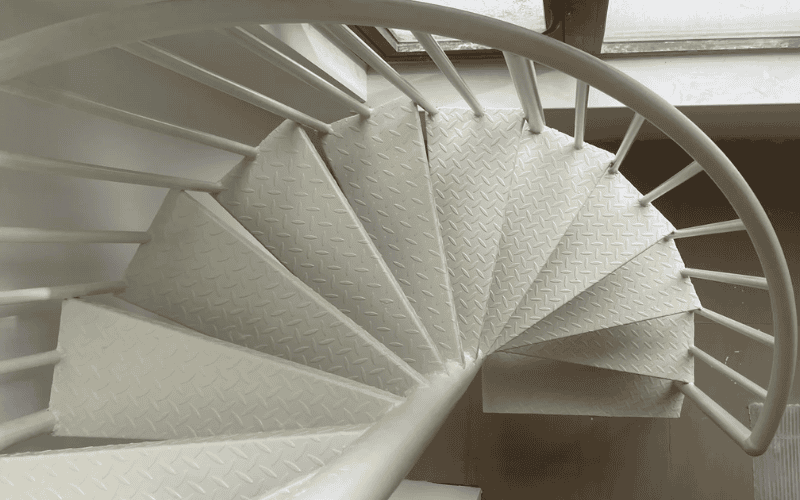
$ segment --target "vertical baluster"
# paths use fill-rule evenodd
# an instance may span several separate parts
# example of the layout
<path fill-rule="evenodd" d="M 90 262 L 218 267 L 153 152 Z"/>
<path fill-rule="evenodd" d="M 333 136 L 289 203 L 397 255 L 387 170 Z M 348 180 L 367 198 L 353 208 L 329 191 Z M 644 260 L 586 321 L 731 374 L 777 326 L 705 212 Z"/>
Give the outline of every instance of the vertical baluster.
<path fill-rule="evenodd" d="M 579 150 L 583 148 L 585 131 L 586 115 L 588 105 L 589 89 L 589 85 L 586 83 L 578 80 L 576 86 L 575 122 L 574 129 L 574 147 Z"/>
<path fill-rule="evenodd" d="M 504 52 L 504 56 L 528 123 L 529 129 L 533 132 L 538 134 L 542 132 L 546 126 L 544 116 L 543 110 L 537 87 L 535 70 L 532 61 L 512 53 Z"/>
<path fill-rule="evenodd" d="M 609 172 L 613 174 L 617 173 L 622 162 L 629 151 L 641 127 L 645 120 L 644 117 L 636 113 L 625 135 Z"/>
<path fill-rule="evenodd" d="M 472 92 L 459 74 L 450 60 L 433 37 L 429 34 L 421 32 L 412 32 L 424 49 L 428 54 L 436 65 L 473 110 L 476 116 L 483 116 L 484 110 Z"/>

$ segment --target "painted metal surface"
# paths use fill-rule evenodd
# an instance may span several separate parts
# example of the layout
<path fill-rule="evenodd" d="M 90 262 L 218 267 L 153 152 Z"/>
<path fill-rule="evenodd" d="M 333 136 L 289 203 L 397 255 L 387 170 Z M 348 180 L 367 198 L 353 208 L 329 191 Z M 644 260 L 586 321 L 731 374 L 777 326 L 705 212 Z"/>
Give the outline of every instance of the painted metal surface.
<path fill-rule="evenodd" d="M 304 131 L 297 124 L 287 121 L 271 133 L 260 146 L 261 153 L 256 161 L 241 163 L 222 180 L 229 189 L 217 197 L 221 204 L 292 273 L 325 298 L 418 371 L 425 374 L 444 369 L 439 352 L 406 296 Z"/>
<path fill-rule="evenodd" d="M 679 238 L 699 236 L 716 234 L 746 230 L 746 229 L 743 223 L 739 218 L 734 220 L 721 222 L 698 226 L 676 230 L 665 237 L 668 238 Z"/>
<path fill-rule="evenodd" d="M 462 355 L 453 299 L 425 149 L 417 106 L 404 99 L 376 108 L 370 120 L 350 117 L 333 124 L 334 132 L 322 138 L 323 147 L 330 167 L 342 191 L 419 316 L 443 357 L 447 359 L 461 359 Z"/>
<path fill-rule="evenodd" d="M 506 352 L 496 352 L 488 357 L 482 370 L 483 410 L 488 413 L 515 413 L 561 415 L 584 415 L 613 417 L 679 418 L 683 397 L 670 380 L 579 365 L 552 360 L 544 360 Z"/>
<path fill-rule="evenodd" d="M 431 114 L 439 113 L 437 108 L 431 103 L 415 88 L 370 47 L 346 26 L 335 24 L 324 24 L 316 27 L 321 30 L 328 32 L 341 41 L 346 47 L 363 60 L 374 70 L 379 73 L 407 96 L 414 102 Z"/>
<path fill-rule="evenodd" d="M 429 56 L 473 111 L 476 116 L 481 116 L 484 112 L 483 108 L 464 80 L 461 77 L 453 64 L 438 43 L 431 34 L 420 32 L 413 32 L 413 35 Z"/>
<path fill-rule="evenodd" d="M 769 286 L 766 278 L 762 277 L 706 270 L 698 269 L 692 269 L 686 268 L 681 271 L 684 276 L 736 285 L 756 288 L 765 290 L 769 290 Z"/>
<path fill-rule="evenodd" d="M 240 434 L 236 436 L 180 439 L 157 442 L 28 453 L 0 457 L 0 489 L 5 498 L 67 499 L 89 498 L 103 500 L 126 498 L 148 499 L 155 498 L 235 500 L 257 498 L 271 489 L 308 473 L 337 458 L 349 444 L 367 429 L 365 425 L 263 433 Z"/>
<path fill-rule="evenodd" d="M 129 287 L 121 297 L 139 306 L 207 335 L 402 395 L 423 380 L 414 370 L 340 311 L 293 275 L 209 196 L 172 192 L 165 200 L 150 229 L 153 240 L 139 248 L 125 273 Z"/>
<path fill-rule="evenodd" d="M 130 125 L 199 143 L 248 157 L 254 157 L 257 153 L 257 148 L 228 139 L 154 119 L 92 101 L 76 94 L 58 89 L 34 86 L 17 81 L 12 85 L 0 85 L 0 91 L 19 96 L 84 112 Z"/>
<path fill-rule="evenodd" d="M 628 128 L 621 144 L 618 150 L 614 161 L 610 168 L 610 173 L 617 173 L 621 165 L 634 142 L 638 134 L 641 127 L 645 123 L 645 118 L 638 113 L 635 113 L 631 123 Z"/>
<path fill-rule="evenodd" d="M 116 281 L 112 282 L 99 282 L 57 286 L 0 291 L 0 305 L 6 305 L 62 299 L 81 296 L 120 292 L 124 290 L 126 285 L 124 281 Z"/>
<path fill-rule="evenodd" d="M 695 358 L 703 362 L 718 372 L 732 380 L 736 384 L 740 386 L 762 401 L 766 399 L 767 393 L 765 389 L 727 365 L 727 364 L 718 360 L 704 351 L 694 346 L 690 346 L 690 352 Z"/>
<path fill-rule="evenodd" d="M 641 194 L 622 174 L 604 175 L 542 268 L 503 330 L 494 348 L 500 347 L 604 277 L 672 231 L 673 227 L 653 206 L 643 207 L 638 203 Z"/>
<path fill-rule="evenodd" d="M 14 444 L 25 440 L 37 435 L 51 432 L 56 424 L 56 420 L 51 411 L 46 410 L 42 410 L 37 412 L 18 418 L 0 424 L 0 450 L 4 449 Z"/>
<path fill-rule="evenodd" d="M 448 374 L 440 373 L 431 376 L 429 386 L 419 388 L 402 404 L 385 414 L 380 420 L 349 446 L 340 459 L 321 468 L 317 474 L 308 480 L 284 489 L 278 493 L 269 497 L 270 500 L 387 500 L 406 476 L 477 374 L 482 362 L 467 358 L 465 367 L 456 362 L 448 362 Z"/>
<path fill-rule="evenodd" d="M 702 166 L 694 160 L 693 162 L 645 195 L 640 200 L 640 205 L 646 205 L 651 203 L 655 200 L 672 190 L 703 171 Z"/>
<path fill-rule="evenodd" d="M 755 500 L 779 500 L 800 498 L 800 439 L 800 404 L 789 404 L 786 408 L 775 436 L 776 442 L 769 448 L 765 454 L 753 460 L 754 486 Z M 763 407 L 763 403 L 750 403 L 749 410 L 751 423 L 755 424 Z"/>
<path fill-rule="evenodd" d="M 509 52 L 504 52 L 503 54 L 513 82 L 527 122 L 527 128 L 534 133 L 540 133 L 545 129 L 546 125 L 541 99 L 539 95 L 535 69 L 533 61 Z"/>
<path fill-rule="evenodd" d="M 539 272 L 605 171 L 614 155 L 590 145 L 578 151 L 574 148 L 570 137 L 547 127 L 538 135 L 526 130 L 522 132 L 517 159 L 516 173 L 507 204 L 481 337 L 481 348 L 485 353 L 492 346 Z"/>
<path fill-rule="evenodd" d="M 0 361 L 0 375 L 47 365 L 54 365 L 60 361 L 62 355 L 56 350 L 44 352 Z"/>
<path fill-rule="evenodd" d="M 331 130 L 329 125 L 319 120 L 253 90 L 212 72 L 176 55 L 147 42 L 136 42 L 119 48 L 132 54 L 184 76 L 279 116 L 301 123 L 311 128 L 328 134 Z"/>
<path fill-rule="evenodd" d="M 146 232 L 132 231 L 75 231 L 20 227 L 0 227 L 0 242 L 29 243 L 145 243 L 149 240 L 149 236 Z"/>
<path fill-rule="evenodd" d="M 235 27 L 218 31 L 230 37 L 240 45 L 271 64 L 292 75 L 322 92 L 329 98 L 337 101 L 352 111 L 364 117 L 369 117 L 371 113 L 371 108 L 355 99 L 309 69 L 274 48 L 264 41 L 243 28 Z"/>
<path fill-rule="evenodd" d="M 82 163 L 19 154 L 0 151 L 0 168 L 51 175 L 62 175 L 87 179 L 92 179 L 149 186 L 208 192 L 218 192 L 224 189 L 221 184 L 217 183 L 176 177 Z"/>
<path fill-rule="evenodd" d="M 586 114 L 588 106 L 588 102 L 590 89 L 589 85 L 584 82 L 577 80 L 576 85 L 575 114 L 574 129 L 574 145 L 576 149 L 582 149 L 584 146 L 584 139 L 586 123 Z"/>
<path fill-rule="evenodd" d="M 685 312 L 572 336 L 556 340 L 542 342 L 514 349 L 509 352 L 540 358 L 555 360 L 618 371 L 687 382 L 694 382 L 694 362 L 690 351 L 694 338 L 694 324 L 693 313 Z"/>
<path fill-rule="evenodd" d="M 674 241 L 657 243 L 598 282 L 506 344 L 505 350 L 587 332 L 661 317 L 698 309 L 701 305 L 690 280 L 682 277 L 683 263 Z"/>
<path fill-rule="evenodd" d="M 171 439 L 338 425 L 369 424 L 400 402 L 401 398 L 368 386 L 209 337 L 171 323 L 161 322 L 105 305 L 70 299 L 63 305 L 58 347 L 64 356 L 54 372 L 49 409 L 58 420 L 54 433 L 60 435 L 146 439 Z"/>
<path fill-rule="evenodd" d="M 438 114 L 427 119 L 427 133 L 430 168 L 442 235 L 464 352 L 474 353 L 477 349 L 485 313 L 510 189 L 515 182 L 516 156 L 522 129 L 522 113 L 518 110 L 488 110 L 484 116 L 477 117 L 468 110 L 442 109 Z"/>

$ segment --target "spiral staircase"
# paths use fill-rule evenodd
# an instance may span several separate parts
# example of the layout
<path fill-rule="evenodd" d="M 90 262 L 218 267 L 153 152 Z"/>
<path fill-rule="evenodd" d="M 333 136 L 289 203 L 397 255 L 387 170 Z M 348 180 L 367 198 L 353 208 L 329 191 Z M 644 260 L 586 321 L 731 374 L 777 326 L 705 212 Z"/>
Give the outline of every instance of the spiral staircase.
<path fill-rule="evenodd" d="M 0 167 L 171 188 L 147 233 L 0 228 L 2 241 L 109 241 L 141 244 L 121 281 L 0 292 L 0 304 L 64 298 L 57 350 L 1 363 L 3 372 L 55 364 L 49 409 L 2 425 L 2 447 L 39 434 L 120 439 L 119 445 L 0 455 L 0 498 L 389 498 L 483 365 L 485 412 L 677 418 L 687 396 L 750 455 L 765 452 L 787 403 L 797 347 L 796 314 L 786 264 L 768 220 L 744 181 L 711 141 L 660 98 L 587 55 L 536 34 L 464 12 L 396 0 L 383 2 L 310 2 L 303 7 L 287 2 L 164 2 L 111 11 L 47 27 L 0 42 L 0 79 L 6 92 L 74 108 L 237 152 L 245 157 L 216 184 L 3 152 Z M 332 97 L 350 103 L 355 114 L 330 125 L 239 86 L 141 39 L 213 27 L 222 28 L 252 50 L 267 50 L 237 25 L 258 22 L 320 22 L 409 96 L 372 109 L 326 86 Z M 269 109 L 287 119 L 255 148 L 118 110 L 67 93 L 22 85 L 12 79 L 46 65 L 117 44 L 139 56 Z M 410 27 L 472 109 L 437 109 L 338 23 Z M 503 48 L 523 109 L 483 109 L 434 43 L 430 31 Z M 643 196 L 618 169 L 645 118 L 676 140 L 696 161 L 654 191 Z M 761 388 L 692 345 L 696 313 L 776 349 L 770 386 Z M 705 169 L 738 211 L 740 219 L 677 231 L 649 202 Z M 746 229 L 759 252 L 766 278 L 684 268 L 674 239 Z M 703 308 L 690 279 L 715 280 L 769 289 L 775 318 L 775 338 Z M 582 129 L 589 84 L 620 100 L 638 113 L 619 151 L 612 153 L 582 142 Z M 545 126 L 530 58 L 579 78 L 575 138 Z M 709 364 L 766 401 L 753 430 L 735 420 L 694 384 L 694 360 Z"/>

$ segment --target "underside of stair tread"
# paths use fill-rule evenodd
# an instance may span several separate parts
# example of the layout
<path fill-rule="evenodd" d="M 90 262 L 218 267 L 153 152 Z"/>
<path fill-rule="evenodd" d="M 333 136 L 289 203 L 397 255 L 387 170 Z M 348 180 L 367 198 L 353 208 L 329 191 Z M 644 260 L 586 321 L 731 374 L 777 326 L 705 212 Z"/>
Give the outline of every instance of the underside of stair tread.
<path fill-rule="evenodd" d="M 139 248 L 126 273 L 128 287 L 121 297 L 132 303 L 207 335 L 402 395 L 423 381 L 422 377 L 395 354 L 292 274 L 208 195 L 173 192 L 169 194 L 150 228 L 152 240 Z"/>
<path fill-rule="evenodd" d="M 604 175 L 544 265 L 504 327 L 493 348 L 497 349 L 529 328 L 536 323 L 671 232 L 675 228 L 651 205 L 642 207 L 639 202 L 641 194 L 621 173 Z"/>
<path fill-rule="evenodd" d="M 322 143 L 330 167 L 339 185 L 392 272 L 397 279 L 444 358 L 461 360 L 461 349 L 455 312 L 431 183 L 419 114 L 413 102 L 404 99 L 375 108 L 369 119 L 354 115 L 333 124 L 334 133 L 323 136 Z"/>
<path fill-rule="evenodd" d="M 418 371 L 424 374 L 445 370 L 438 350 L 401 288 L 377 250 L 304 131 L 296 124 L 286 120 L 260 144 L 258 159 L 251 161 L 243 161 L 224 178 L 223 183 L 228 188 L 217 196 L 221 204 L 296 276 L 333 304 Z"/>
<path fill-rule="evenodd" d="M 54 370 L 50 409 L 57 421 L 54 434 L 63 435 L 141 439 L 167 439 L 340 425 L 370 424 L 403 399 L 371 387 L 203 335 L 188 329 L 158 322 L 104 305 L 73 299 L 63 303 L 58 348 L 63 357 Z"/>
<path fill-rule="evenodd" d="M 620 417 L 679 418 L 684 396 L 671 380 L 580 365 L 553 360 L 540 359 L 507 352 L 495 352 L 486 359 L 482 371 L 483 411 L 487 413 L 508 413 Z"/>
<path fill-rule="evenodd" d="M 504 350 L 598 330 L 699 309 L 700 303 L 690 279 L 682 277 L 681 270 L 685 267 L 673 239 L 666 242 L 658 242 L 598 282 L 506 344 Z"/>
<path fill-rule="evenodd" d="M 510 187 L 515 183 L 516 157 L 523 124 L 523 116 L 520 110 L 487 110 L 483 116 L 477 117 L 469 110 L 440 108 L 439 113 L 427 117 L 427 136 L 431 175 L 458 320 L 463 349 L 473 355 L 477 350 L 486 309 Z"/>
<path fill-rule="evenodd" d="M 540 270 L 613 159 L 612 154 L 588 144 L 579 150 L 575 149 L 572 137 L 548 128 L 538 134 L 523 130 L 517 160 L 517 175 L 508 200 L 481 338 L 481 348 L 485 353 L 492 346 Z"/>
<path fill-rule="evenodd" d="M 672 315 L 538 343 L 514 349 L 508 352 L 539 358 L 549 359 L 613 370 L 692 383 L 694 379 L 694 368 L 693 357 L 689 351 L 694 339 L 694 326 L 693 313 L 685 312 Z"/>
<path fill-rule="evenodd" d="M 258 498 L 270 490 L 304 475 L 337 458 L 349 444 L 366 430 L 367 426 L 344 426 L 285 432 L 255 433 L 223 437 L 182 439 L 166 441 L 20 454 L 0 458 L 0 486 L 5 498 L 90 498 L 97 499 L 142 498 L 187 498 L 229 499 Z"/>

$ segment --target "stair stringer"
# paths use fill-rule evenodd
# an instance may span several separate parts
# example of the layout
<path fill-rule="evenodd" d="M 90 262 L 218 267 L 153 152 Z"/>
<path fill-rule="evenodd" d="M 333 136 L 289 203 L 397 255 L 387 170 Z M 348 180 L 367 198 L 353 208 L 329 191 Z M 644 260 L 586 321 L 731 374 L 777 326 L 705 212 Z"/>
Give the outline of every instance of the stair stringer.
<path fill-rule="evenodd" d="M 482 371 L 483 411 L 487 413 L 502 413 L 620 417 L 679 418 L 684 396 L 671 380 L 574 364 L 553 360 L 535 358 L 513 353 L 499 351 L 487 357 Z"/>
<path fill-rule="evenodd" d="M 483 116 L 477 118 L 471 110 L 440 108 L 436 115 L 427 115 L 426 123 L 430 169 L 439 219 L 461 337 L 463 350 L 473 356 L 477 350 L 486 309 L 510 187 L 515 183 L 516 156 L 523 124 L 523 116 L 521 110 L 487 110 Z"/>
<path fill-rule="evenodd" d="M 656 243 L 528 329 L 501 348 L 506 351 L 533 344 L 576 335 L 596 330 L 624 325 L 699 309 L 701 305 L 690 279 L 682 276 L 681 272 L 685 267 L 673 239 Z"/>
<path fill-rule="evenodd" d="M 0 457 L 0 486 L 4 498 L 88 498 L 102 500 L 125 498 L 202 498 L 218 500 L 237 500 L 245 498 L 259 498 L 273 489 L 315 470 L 338 457 L 348 445 L 366 430 L 366 425 L 249 434 L 221 437 L 192 438 L 144 443 L 27 453 Z"/>
<path fill-rule="evenodd" d="M 694 312 L 684 312 L 675 314 L 552 340 L 537 343 L 507 350 L 502 349 L 496 352 L 506 352 L 544 359 L 548 359 L 612 370 L 680 381 L 690 383 L 694 383 L 694 358 L 688 349 L 694 344 Z"/>
<path fill-rule="evenodd" d="M 103 304 L 71 299 L 63 303 L 58 348 L 64 358 L 55 367 L 49 408 L 56 419 L 55 435 L 144 439 L 167 439 L 371 423 L 404 400 L 387 392 L 213 338 L 168 322 L 162 322 Z"/>
<path fill-rule="evenodd" d="M 209 195 L 173 191 L 168 195 L 150 227 L 151 241 L 139 247 L 126 272 L 127 289 L 121 295 L 125 300 L 206 335 L 364 383 L 402 396 L 425 379 L 335 307 L 294 276 Z"/>
<path fill-rule="evenodd" d="M 260 145 L 258 158 L 253 161 L 243 161 L 224 177 L 223 182 L 227 189 L 216 196 L 220 203 L 284 265 L 297 277 L 333 304 L 420 373 L 427 374 L 445 369 L 437 347 L 430 337 L 416 312 L 374 245 L 306 134 L 299 125 L 287 120 L 271 133 Z"/>
<path fill-rule="evenodd" d="M 497 259 L 494 269 L 488 304 L 482 330 L 480 346 L 485 353 L 492 346 L 548 258 L 612 161 L 612 154 L 588 144 L 578 151 L 572 138 L 555 130 L 547 128 L 538 135 L 524 129 L 517 158 L 517 179 L 512 187 L 505 214 Z"/>
<path fill-rule="evenodd" d="M 374 109 L 370 117 L 351 116 L 332 124 L 335 133 L 322 136 L 322 146 L 329 165 L 340 187 L 416 311 L 444 358 L 464 361 L 447 267 L 417 106 L 412 102 L 402 99 Z"/>
<path fill-rule="evenodd" d="M 603 176 L 527 291 L 490 351 L 494 351 L 519 335 L 543 318 L 651 246 L 675 229 L 652 205 L 640 206 L 641 193 L 620 173 Z"/>

